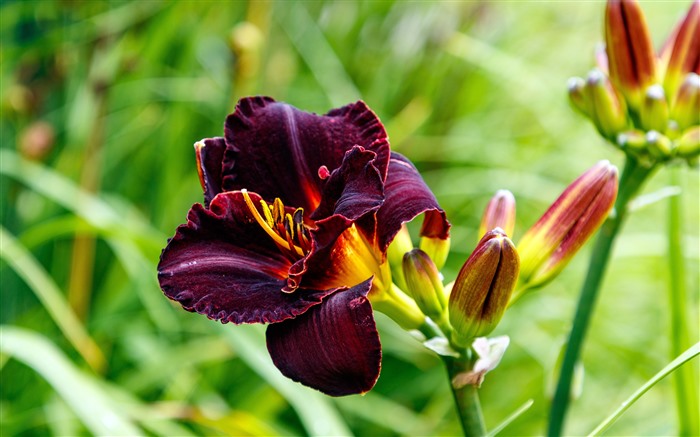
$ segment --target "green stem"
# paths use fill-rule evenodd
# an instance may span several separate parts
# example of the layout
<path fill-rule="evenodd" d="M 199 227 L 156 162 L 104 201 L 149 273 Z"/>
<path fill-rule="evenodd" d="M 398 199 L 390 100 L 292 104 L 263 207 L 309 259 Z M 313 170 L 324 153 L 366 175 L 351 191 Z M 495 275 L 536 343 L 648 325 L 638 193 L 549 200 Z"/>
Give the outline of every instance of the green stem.
<path fill-rule="evenodd" d="M 670 328 L 671 357 L 676 357 L 691 345 L 688 329 L 688 323 L 685 309 L 687 297 L 682 239 L 683 231 L 682 208 L 682 200 L 680 196 L 670 196 L 669 201 L 669 211 L 668 234 L 670 279 L 669 284 L 670 320 L 671 330 Z M 676 396 L 679 425 L 679 435 L 700 435 L 700 427 L 698 423 L 698 389 L 693 366 L 689 365 L 676 370 L 673 377 Z M 676 185 L 681 185 L 680 168 L 671 168 L 671 184 Z"/>
<path fill-rule="evenodd" d="M 548 431 L 548 436 L 558 436 L 562 434 L 565 416 L 568 407 L 574 370 L 577 363 L 591 317 L 593 313 L 596 300 L 608 263 L 614 242 L 626 217 L 628 204 L 654 169 L 643 166 L 629 157 L 620 180 L 618 194 L 615 205 L 615 210 L 602 226 L 594 247 L 586 278 L 582 288 L 567 346 L 550 412 Z"/>
<path fill-rule="evenodd" d="M 470 371 L 473 364 L 464 354 L 458 358 L 442 357 L 445 363 L 450 381 L 450 385 L 456 405 L 459 419 L 466 437 L 486 436 L 486 429 L 479 399 L 477 386 L 470 384 L 457 388 L 452 382 L 456 376 L 461 373 Z"/>

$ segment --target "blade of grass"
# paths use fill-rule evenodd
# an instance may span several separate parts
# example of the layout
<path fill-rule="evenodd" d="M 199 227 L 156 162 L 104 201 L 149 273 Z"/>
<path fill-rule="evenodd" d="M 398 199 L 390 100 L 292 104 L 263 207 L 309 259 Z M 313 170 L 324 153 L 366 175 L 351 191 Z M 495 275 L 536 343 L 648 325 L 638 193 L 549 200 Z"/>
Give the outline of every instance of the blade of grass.
<path fill-rule="evenodd" d="M 0 225 L 0 256 L 29 286 L 66 337 L 90 366 L 98 372 L 106 367 L 106 361 L 104 355 L 69 306 L 63 294 L 50 276 L 32 255 L 10 234 Z"/>
<path fill-rule="evenodd" d="M 283 396 L 297 413 L 308 434 L 318 436 L 343 436 L 352 434 L 330 400 L 320 393 L 296 383 L 286 378 L 276 369 L 264 348 L 265 338 L 261 326 L 241 325 L 232 330 L 230 326 L 219 325 L 222 332 L 230 343 L 235 349 L 237 354 L 249 367 L 263 378 Z"/>
<path fill-rule="evenodd" d="M 668 375 L 693 358 L 700 354 L 700 342 L 689 348 L 655 375 L 621 404 L 622 405 L 596 427 L 589 435 L 589 437 L 599 435 L 606 430 L 628 409 L 643 395 L 657 383 Z"/>
<path fill-rule="evenodd" d="M 329 103 L 335 107 L 339 107 L 361 98 L 361 94 L 348 74 L 345 68 L 321 30 L 309 14 L 303 2 L 290 2 L 286 14 L 277 15 L 278 21 L 291 40 L 300 55 L 305 61 L 316 80 L 327 96 Z"/>
<path fill-rule="evenodd" d="M 530 399 L 517 409 L 509 416 L 498 425 L 491 430 L 488 434 L 489 437 L 495 436 L 505 429 L 509 425 L 524 413 L 534 404 L 534 400 Z"/>
<path fill-rule="evenodd" d="M 135 289 L 154 323 L 163 331 L 171 331 L 180 324 L 166 300 L 161 298 L 159 294 L 151 292 L 158 287 L 155 283 L 155 258 L 148 260 L 135 241 L 143 241 L 149 244 L 149 248 L 155 245 L 163 245 L 167 238 L 152 226 L 141 216 L 133 211 L 118 211 L 102 199 L 78 187 L 75 183 L 46 167 L 26 160 L 9 150 L 3 148 L 0 152 L 0 173 L 11 177 L 19 181 L 74 213 L 96 228 L 104 231 L 106 236 L 105 240 L 110 246 L 135 285 Z"/>
<path fill-rule="evenodd" d="M 95 435 L 119 435 L 132 436 L 143 435 L 140 429 L 123 414 L 123 409 L 114 403 L 98 384 L 95 379 L 79 371 L 71 361 L 53 344 L 49 340 L 37 333 L 17 327 L 3 326 L 0 330 L 1 343 L 0 350 L 27 365 L 41 375 L 61 396 L 72 409 L 88 429 Z"/>

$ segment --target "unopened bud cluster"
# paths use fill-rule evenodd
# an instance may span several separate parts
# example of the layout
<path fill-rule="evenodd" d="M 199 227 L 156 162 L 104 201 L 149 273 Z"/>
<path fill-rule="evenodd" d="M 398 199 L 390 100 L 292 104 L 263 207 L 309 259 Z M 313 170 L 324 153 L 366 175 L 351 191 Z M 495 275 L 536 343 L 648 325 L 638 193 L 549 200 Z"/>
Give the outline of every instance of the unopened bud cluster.
<path fill-rule="evenodd" d="M 515 228 L 516 206 L 514 195 L 506 190 L 499 190 L 490 200 L 483 214 L 479 232 L 480 238 L 475 248 L 460 270 L 451 288 L 443 286 L 441 271 L 447 250 L 435 242 L 421 241 L 420 248 L 414 248 L 405 227 L 390 248 L 388 257 L 394 278 L 414 301 L 419 310 L 441 329 L 454 348 L 461 349 L 471 346 L 475 339 L 488 335 L 495 329 L 509 306 L 526 291 L 542 286 L 557 275 L 601 225 L 612 208 L 617 195 L 618 175 L 617 169 L 607 161 L 601 161 L 588 170 L 568 186 L 543 215 L 522 237 L 517 246 L 511 240 Z"/>
<path fill-rule="evenodd" d="M 606 50 L 598 56 L 598 68 L 591 71 L 586 79 L 571 78 L 568 85 L 570 100 L 574 108 L 590 119 L 604 138 L 648 166 L 678 158 L 697 164 L 700 153 L 700 43 L 700 0 L 695 0 L 658 56 L 653 49 L 644 14 L 636 0 L 609 0 L 606 9 L 605 32 Z"/>

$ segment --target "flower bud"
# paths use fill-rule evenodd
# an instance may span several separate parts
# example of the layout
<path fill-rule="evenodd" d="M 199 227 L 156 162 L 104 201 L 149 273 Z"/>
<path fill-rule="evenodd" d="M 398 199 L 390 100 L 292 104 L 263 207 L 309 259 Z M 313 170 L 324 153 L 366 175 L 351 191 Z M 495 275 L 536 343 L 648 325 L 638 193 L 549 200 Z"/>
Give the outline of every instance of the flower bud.
<path fill-rule="evenodd" d="M 656 58 L 644 15 L 637 0 L 609 0 L 606 7 L 605 20 L 605 31 L 606 47 L 610 77 L 615 86 L 621 91 L 627 101 L 628 105 L 636 111 L 642 104 L 644 91 L 656 81 Z"/>
<path fill-rule="evenodd" d="M 396 235 L 394 239 L 389 246 L 387 250 L 387 259 L 390 266 L 393 282 L 405 291 L 406 287 L 402 264 L 404 255 L 413 249 L 413 245 L 410 234 L 406 225 L 404 223 L 400 230 Z"/>
<path fill-rule="evenodd" d="M 694 0 L 687 14 L 679 24 L 673 36 L 666 44 L 662 53 L 662 59 L 668 58 L 664 80 L 664 85 L 667 95 L 674 96 L 678 87 L 683 79 L 688 73 L 693 72 L 700 75 L 700 1 Z"/>
<path fill-rule="evenodd" d="M 438 270 L 442 269 L 444 267 L 450 248 L 450 239 L 449 237 L 445 239 L 429 237 L 421 237 L 419 244 L 419 248 L 427 254 L 434 262 Z"/>
<path fill-rule="evenodd" d="M 653 85 L 647 88 L 643 104 L 640 110 L 640 119 L 642 127 L 647 130 L 655 130 L 661 132 L 665 132 L 668 124 L 669 110 L 668 105 L 662 85 Z"/>
<path fill-rule="evenodd" d="M 503 231 L 497 228 L 487 233 L 481 240 L 458 274 L 449 299 L 449 319 L 453 329 L 453 341 L 459 345 L 467 346 L 473 338 L 487 335 L 496 327 L 505 310 L 518 278 L 519 268 L 519 256 L 513 244 Z"/>
<path fill-rule="evenodd" d="M 585 116 L 590 118 L 591 116 L 589 106 L 585 92 L 585 80 L 579 77 L 573 77 L 568 80 L 567 86 L 570 102 L 575 109 Z"/>
<path fill-rule="evenodd" d="M 645 152 L 647 143 L 646 140 L 646 136 L 644 132 L 637 130 L 633 130 L 620 133 L 617 138 L 617 143 L 623 150 L 628 151 L 634 154 L 637 154 L 641 152 Z"/>
<path fill-rule="evenodd" d="M 482 237 L 488 231 L 497 228 L 501 228 L 508 236 L 512 236 L 515 224 L 516 208 L 516 202 L 512 193 L 507 190 L 499 190 L 492 198 L 487 206 L 483 216 L 479 230 L 479 236 Z"/>
<path fill-rule="evenodd" d="M 570 184 L 538 221 L 527 231 L 518 244 L 518 251 L 521 261 L 521 290 L 543 285 L 559 273 L 581 247 L 603 223 L 614 203 L 617 193 L 618 170 L 609 161 L 601 161 Z"/>
<path fill-rule="evenodd" d="M 700 153 L 700 127 L 696 126 L 685 131 L 677 143 L 678 144 L 676 150 L 677 155 L 684 158 L 696 158 Z"/>
<path fill-rule="evenodd" d="M 700 125 L 700 75 L 693 73 L 689 73 L 681 85 L 674 99 L 672 109 L 672 117 L 676 122 L 681 131 L 691 126 Z"/>
<path fill-rule="evenodd" d="M 672 153 L 672 143 L 670 139 L 664 135 L 656 131 L 650 131 L 646 133 L 647 146 L 650 154 L 658 160 L 666 160 L 670 158 Z"/>
<path fill-rule="evenodd" d="M 413 249 L 405 254 L 403 258 L 403 274 L 406 282 L 408 294 L 411 295 L 422 312 L 436 322 L 442 319 L 445 310 L 447 306 L 446 298 L 438 269 L 436 267 L 433 261 L 426 253 L 419 249 Z"/>
<path fill-rule="evenodd" d="M 587 80 L 585 89 L 587 98 L 589 103 L 590 115 L 599 132 L 606 138 L 614 140 L 617 134 L 627 128 L 627 116 L 625 103 L 607 78 L 601 71 L 594 69 L 589 74 Z"/>

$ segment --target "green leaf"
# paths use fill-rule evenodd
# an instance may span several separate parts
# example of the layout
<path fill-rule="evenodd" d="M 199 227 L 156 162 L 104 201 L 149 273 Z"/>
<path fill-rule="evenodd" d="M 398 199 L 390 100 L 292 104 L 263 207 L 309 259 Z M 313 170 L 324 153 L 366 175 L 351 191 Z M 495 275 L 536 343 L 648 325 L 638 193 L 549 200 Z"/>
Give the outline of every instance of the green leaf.
<path fill-rule="evenodd" d="M 20 328 L 3 325 L 0 329 L 0 350 L 27 365 L 38 373 L 52 386 L 71 408 L 86 427 L 95 435 L 119 435 L 132 436 L 143 435 L 142 431 L 127 417 L 123 413 L 123 408 L 112 400 L 104 391 L 95 378 L 79 371 L 54 344 L 40 334 Z"/>
<path fill-rule="evenodd" d="M 262 327 L 251 325 L 243 325 L 232 328 L 228 326 L 220 325 L 223 333 L 236 350 L 239 357 L 254 371 L 264 379 L 283 396 L 297 413 L 309 435 L 324 436 L 352 435 L 350 431 L 329 398 L 314 390 L 303 386 L 292 381 L 283 376 L 273 364 L 264 347 L 265 343 Z"/>
<path fill-rule="evenodd" d="M 643 395 L 657 383 L 685 363 L 700 354 L 700 342 L 698 342 L 683 353 L 666 366 L 622 403 L 619 408 L 609 416 L 590 433 L 588 437 L 599 435 L 606 430 L 630 407 Z"/>
<path fill-rule="evenodd" d="M 13 236 L 0 225 L 0 258 L 9 264 L 22 279 L 26 282 L 66 337 L 86 361 L 94 369 L 102 369 L 106 363 L 104 356 L 99 348 L 89 335 L 66 301 L 64 295 L 46 271 L 38 262 Z"/>

